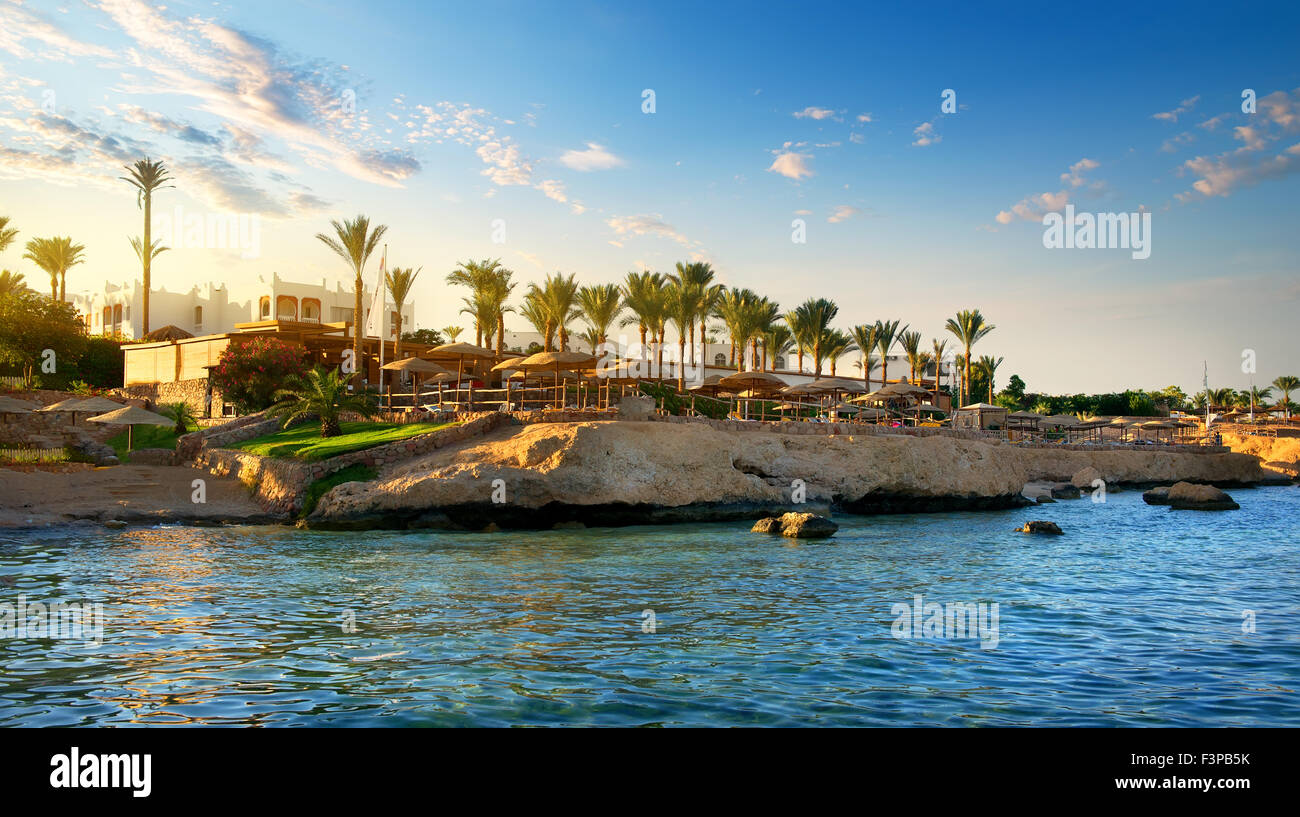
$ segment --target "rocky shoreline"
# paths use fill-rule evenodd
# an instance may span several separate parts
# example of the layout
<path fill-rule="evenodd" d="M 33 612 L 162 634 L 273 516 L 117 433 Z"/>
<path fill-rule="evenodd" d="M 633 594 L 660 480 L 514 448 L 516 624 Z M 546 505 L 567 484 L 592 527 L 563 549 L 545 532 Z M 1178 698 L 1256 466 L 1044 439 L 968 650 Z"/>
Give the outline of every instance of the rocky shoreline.
<path fill-rule="evenodd" d="M 374 482 L 341 484 L 325 495 L 302 525 L 322 529 L 415 528 L 481 530 L 585 525 L 606 526 L 752 520 L 797 511 L 875 514 L 1007 509 L 1033 503 L 1021 493 L 1028 482 L 1067 480 L 1089 468 L 1115 488 L 1191 482 L 1232 487 L 1264 483 L 1277 476 L 1261 470 L 1257 458 L 1236 453 L 1046 450 L 943 437 L 869 436 L 840 435 L 815 437 L 759 432 L 736 433 L 703 425 L 626 421 L 550 423 L 503 427 L 474 440 L 385 468 Z"/>

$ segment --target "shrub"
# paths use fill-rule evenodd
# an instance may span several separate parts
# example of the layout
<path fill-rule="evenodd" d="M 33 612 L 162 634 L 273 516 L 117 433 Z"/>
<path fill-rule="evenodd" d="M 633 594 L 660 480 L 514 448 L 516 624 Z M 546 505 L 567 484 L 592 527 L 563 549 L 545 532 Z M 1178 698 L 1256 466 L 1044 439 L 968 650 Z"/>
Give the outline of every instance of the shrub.
<path fill-rule="evenodd" d="M 309 370 L 304 360 L 306 352 L 302 347 L 272 337 L 256 337 L 229 343 L 211 373 L 212 385 L 243 414 L 260 411 L 275 403 L 274 393 L 293 378 L 302 376 Z"/>

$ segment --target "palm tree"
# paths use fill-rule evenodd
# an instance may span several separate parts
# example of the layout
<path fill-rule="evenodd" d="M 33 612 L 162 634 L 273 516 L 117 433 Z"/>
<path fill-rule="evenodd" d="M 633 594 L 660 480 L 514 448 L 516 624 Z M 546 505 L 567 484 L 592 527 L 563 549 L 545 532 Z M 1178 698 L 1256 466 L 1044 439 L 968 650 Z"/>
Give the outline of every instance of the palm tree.
<path fill-rule="evenodd" d="M 932 340 L 932 359 L 935 368 L 934 387 L 935 397 L 934 404 L 938 406 L 938 395 L 940 388 L 940 384 L 941 368 L 944 355 L 946 351 L 946 341 L 936 338 Z"/>
<path fill-rule="evenodd" d="M 876 321 L 875 329 L 877 348 L 880 354 L 882 370 L 882 386 L 888 386 L 887 371 L 889 352 L 895 342 L 907 328 L 906 324 L 900 328 L 900 320 L 892 321 Z"/>
<path fill-rule="evenodd" d="M 176 401 L 160 407 L 159 413 L 175 421 L 174 434 L 180 436 L 188 433 L 189 427 L 197 421 L 189 404 L 183 401 Z"/>
<path fill-rule="evenodd" d="M 987 356 L 981 356 L 976 365 L 983 375 L 987 377 L 988 383 L 988 402 L 992 404 L 994 397 L 994 382 L 996 370 L 1000 366 L 1004 359 L 1003 357 L 994 358 Z"/>
<path fill-rule="evenodd" d="M 484 338 L 490 338 L 497 314 L 495 308 L 495 303 L 491 289 L 490 285 L 474 290 L 469 297 L 462 298 L 466 306 L 459 311 L 463 314 L 467 314 L 473 317 L 476 334 L 476 345 L 481 345 Z"/>
<path fill-rule="evenodd" d="M 850 334 L 856 347 L 860 354 L 860 359 L 857 365 L 863 371 L 864 386 L 870 392 L 870 372 L 873 367 L 874 358 L 871 353 L 877 344 L 876 329 L 875 324 L 860 324 L 850 328 Z"/>
<path fill-rule="evenodd" d="M 66 294 L 66 273 L 70 267 L 84 262 L 82 255 L 85 249 L 84 245 L 73 244 L 70 237 L 57 237 L 47 238 L 35 238 L 27 242 L 24 258 L 33 262 L 50 276 L 52 300 L 64 302 Z"/>
<path fill-rule="evenodd" d="M 1292 391 L 1300 390 L 1300 379 L 1295 376 L 1287 376 L 1283 375 L 1276 378 L 1271 385 L 1282 393 L 1283 397 L 1282 401 L 1285 412 L 1285 418 L 1289 423 L 1290 417 L 1290 395 Z"/>
<path fill-rule="evenodd" d="M 749 320 L 752 324 L 751 341 L 753 356 L 753 367 L 758 370 L 763 370 L 764 362 L 759 353 L 759 345 L 782 318 L 778 304 L 765 297 L 760 297 L 751 304 L 752 314 Z"/>
<path fill-rule="evenodd" d="M 488 306 L 493 299 L 491 291 L 499 282 L 498 270 L 500 266 L 500 259 L 484 259 L 480 261 L 469 261 L 459 262 L 458 267 L 447 275 L 446 282 L 451 285 L 461 285 L 470 288 L 470 296 L 463 299 L 466 303 L 482 305 L 484 319 L 476 328 L 475 345 L 483 346 L 485 335 L 490 333 L 491 328 L 495 323 L 488 314 Z M 472 308 L 469 314 L 478 314 Z"/>
<path fill-rule="evenodd" d="M 738 371 L 743 369 L 744 346 L 749 338 L 740 336 L 749 329 L 745 324 L 753 317 L 747 314 L 751 304 L 757 300 L 758 296 L 750 290 L 733 287 L 720 294 L 712 311 L 713 315 L 722 321 L 727 330 L 731 348 L 728 365 L 738 367 Z"/>
<path fill-rule="evenodd" d="M 138 259 L 143 265 L 145 262 L 143 240 L 139 237 L 131 237 L 129 241 Z M 156 240 L 151 243 L 150 248 L 150 258 L 148 259 L 150 266 L 153 260 L 163 252 L 168 251 L 169 247 L 160 246 L 160 240 Z"/>
<path fill-rule="evenodd" d="M 784 315 L 785 324 L 790 327 L 797 354 L 799 372 L 803 373 L 803 360 L 806 352 L 811 345 L 805 318 L 803 314 L 796 309 L 788 312 Z"/>
<path fill-rule="evenodd" d="M 814 363 L 814 375 L 820 377 L 825 351 L 821 346 L 826 338 L 826 331 L 838 313 L 838 306 L 829 299 L 808 299 L 795 310 L 799 317 L 799 322 L 810 342 Z"/>
<path fill-rule="evenodd" d="M 464 331 L 463 327 L 453 325 L 445 327 L 441 330 L 448 338 L 449 342 L 454 343 L 462 332 Z"/>
<path fill-rule="evenodd" d="M 521 316 L 532 325 L 537 332 L 544 337 L 543 349 L 550 350 L 554 329 L 551 325 L 548 311 L 544 303 L 541 290 L 535 285 L 530 285 L 530 289 L 524 295 L 523 302 L 518 311 Z"/>
<path fill-rule="evenodd" d="M 856 350 L 853 338 L 849 335 L 837 329 L 832 328 L 826 331 L 822 344 L 830 364 L 832 378 L 836 376 L 837 360 L 844 355 Z"/>
<path fill-rule="evenodd" d="M 8 270 L 0 271 L 0 295 L 14 295 L 29 290 L 25 283 L 25 276 L 21 273 L 14 273 Z"/>
<path fill-rule="evenodd" d="M 965 349 L 965 361 L 961 405 L 966 405 L 969 399 L 969 386 L 971 374 L 971 348 L 981 339 L 997 327 L 986 322 L 979 309 L 959 311 L 955 317 L 947 320 L 946 329 L 957 337 Z"/>
<path fill-rule="evenodd" d="M 665 286 L 664 276 L 647 270 L 640 273 L 629 272 L 622 287 L 624 303 L 630 314 L 621 321 L 620 325 L 638 324 L 641 347 L 644 353 L 647 340 L 647 334 L 663 323 L 663 314 L 666 303 L 664 292 Z"/>
<path fill-rule="evenodd" d="M 922 353 L 920 348 L 923 335 L 918 331 L 912 331 L 899 333 L 899 344 L 902 348 L 910 367 L 909 382 L 916 384 L 917 360 L 920 355 L 924 354 L 927 361 L 929 353 Z"/>
<path fill-rule="evenodd" d="M 401 359 L 402 312 L 404 304 L 410 295 L 414 283 L 423 267 L 416 269 L 396 267 L 386 273 L 385 284 L 395 304 L 396 317 L 394 329 L 396 336 L 394 355 L 395 360 Z"/>
<path fill-rule="evenodd" d="M 0 216 L 0 252 L 5 251 L 13 242 L 18 234 L 18 229 L 8 227 L 11 218 L 7 216 Z"/>
<path fill-rule="evenodd" d="M 1262 389 L 1252 385 L 1248 391 L 1241 392 L 1239 396 L 1239 404 L 1247 408 L 1253 416 L 1256 407 L 1262 405 L 1263 401 L 1272 395 L 1272 389 L 1266 387 Z"/>
<path fill-rule="evenodd" d="M 371 391 L 348 393 L 347 378 L 336 368 L 327 369 L 319 364 L 304 376 L 294 376 L 288 379 L 288 387 L 278 390 L 274 395 L 278 401 L 266 411 L 269 416 L 283 418 L 283 426 L 287 427 L 296 421 L 314 415 L 320 419 L 322 439 L 341 436 L 340 414 L 350 412 L 369 418 L 377 414 L 377 400 Z"/>
<path fill-rule="evenodd" d="M 558 337 L 560 351 L 568 351 L 568 324 L 579 316 L 577 291 L 578 287 L 575 273 L 568 276 L 558 273 L 547 276 L 542 289 L 544 302 Z"/>
<path fill-rule="evenodd" d="M 147 157 L 125 167 L 130 176 L 119 178 L 137 188 L 137 206 L 143 209 L 144 226 L 143 231 L 143 246 L 150 248 L 150 254 L 139 253 L 143 269 L 143 282 L 141 334 L 146 335 L 150 330 L 150 322 L 151 263 L 156 253 L 151 252 L 154 244 L 151 238 L 151 214 L 152 196 L 155 190 L 173 186 L 166 183 L 172 180 L 161 160 L 154 162 Z M 360 314 L 360 297 L 358 294 L 357 313 Z M 359 360 L 359 343 L 356 352 Z"/>
<path fill-rule="evenodd" d="M 1228 409 L 1235 405 L 1237 397 L 1237 393 L 1233 388 L 1224 387 L 1222 388 L 1208 390 L 1206 395 L 1211 409 Z"/>
<path fill-rule="evenodd" d="M 361 352 L 363 313 L 364 267 L 387 229 L 387 225 L 376 225 L 372 228 L 368 216 L 359 214 L 351 221 L 332 220 L 331 225 L 335 234 L 331 236 L 320 232 L 315 236 L 347 263 L 354 273 L 353 354 L 355 369 L 353 376 L 354 389 L 359 389 L 361 380 Z"/>
<path fill-rule="evenodd" d="M 773 323 L 762 335 L 763 355 L 763 371 L 775 371 L 777 358 L 785 355 L 794 348 L 793 334 L 788 326 L 778 323 Z"/>
<path fill-rule="evenodd" d="M 721 285 L 711 284 L 716 274 L 708 262 L 676 262 L 676 275 L 667 276 L 671 282 L 679 284 L 691 284 L 697 286 L 700 292 L 699 315 L 689 321 L 688 328 L 690 337 L 692 364 L 695 364 L 695 330 L 697 320 L 703 321 L 713 310 L 724 289 Z"/>
<path fill-rule="evenodd" d="M 676 280 L 668 286 L 667 316 L 673 323 L 679 336 L 679 357 L 676 368 L 679 392 L 684 392 L 685 362 L 686 353 L 685 349 L 688 331 L 693 331 L 694 322 L 699 317 L 701 303 L 704 290 L 700 284 Z"/>
<path fill-rule="evenodd" d="M 593 332 L 587 339 L 595 338 L 597 342 L 590 345 L 594 354 L 598 347 L 606 343 L 608 329 L 619 317 L 624 309 L 620 287 L 614 283 L 594 286 L 583 286 L 578 290 L 577 299 L 582 318 Z"/>

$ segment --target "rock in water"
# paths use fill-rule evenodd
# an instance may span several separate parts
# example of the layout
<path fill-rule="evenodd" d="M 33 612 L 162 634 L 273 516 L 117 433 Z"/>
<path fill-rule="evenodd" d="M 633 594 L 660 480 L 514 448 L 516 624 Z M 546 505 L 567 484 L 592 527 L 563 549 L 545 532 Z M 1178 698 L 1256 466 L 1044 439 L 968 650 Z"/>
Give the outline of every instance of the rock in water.
<path fill-rule="evenodd" d="M 838 525 L 825 517 L 810 513 L 785 513 L 779 520 L 781 527 L 780 532 L 783 536 L 791 538 L 827 538 L 833 535 L 838 529 Z"/>
<path fill-rule="evenodd" d="M 1065 482 L 1053 484 L 1050 491 L 1051 497 L 1057 499 L 1078 499 L 1081 495 L 1080 489 L 1071 483 Z"/>
<path fill-rule="evenodd" d="M 1099 480 L 1105 481 L 1100 471 L 1093 467 L 1089 466 L 1082 469 L 1074 474 L 1070 481 L 1073 486 L 1081 490 L 1089 490 L 1093 488 L 1094 481 Z"/>
<path fill-rule="evenodd" d="M 1226 493 L 1210 485 L 1202 485 L 1184 482 L 1178 482 L 1168 490 L 1168 502 L 1172 510 L 1205 510 L 1210 511 L 1239 509 L 1239 505 Z"/>
<path fill-rule="evenodd" d="M 751 529 L 751 532 L 777 534 L 781 532 L 780 518 L 774 517 L 767 517 L 757 521 Z"/>
<path fill-rule="evenodd" d="M 1027 521 L 1022 528 L 1015 529 L 1016 532 L 1057 535 L 1062 535 L 1063 531 L 1055 522 L 1041 520 Z"/>
<path fill-rule="evenodd" d="M 1143 493 L 1142 498 L 1147 504 L 1154 505 L 1166 505 L 1170 504 L 1169 497 L 1170 488 L 1167 486 L 1159 486 L 1151 489 Z"/>
<path fill-rule="evenodd" d="M 1045 495 L 1041 495 L 1036 498 L 1035 502 L 1038 504 L 1051 504 L 1057 501 L 1049 496 Z"/>

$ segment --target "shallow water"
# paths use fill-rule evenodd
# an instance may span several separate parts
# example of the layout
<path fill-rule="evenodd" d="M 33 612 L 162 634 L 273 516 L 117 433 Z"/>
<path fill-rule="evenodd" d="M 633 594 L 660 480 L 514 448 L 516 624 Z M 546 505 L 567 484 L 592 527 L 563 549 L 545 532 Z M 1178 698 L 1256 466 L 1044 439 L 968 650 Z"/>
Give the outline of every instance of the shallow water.
<path fill-rule="evenodd" d="M 103 603 L 106 620 L 102 642 L 0 637 L 0 725 L 256 724 L 267 725 L 1300 725 L 1300 487 L 1234 491 L 1243 510 L 1226 513 L 1175 512 L 1143 504 L 1137 492 L 1111 493 L 1104 504 L 1083 500 L 1003 512 L 837 518 L 842 530 L 829 541 L 797 542 L 755 534 L 738 524 L 488 534 L 307 532 L 277 527 L 189 528 L 0 533 L 0 603 L 66 600 Z M 929 602 L 998 603 L 997 647 L 985 649 L 973 638 L 894 638 L 895 604 L 911 607 L 916 593 Z M 1063 537 L 1021 536 L 1010 529 L 1039 517 L 1060 523 Z M 1255 632 L 1243 632 L 1244 611 L 1254 611 Z"/>

